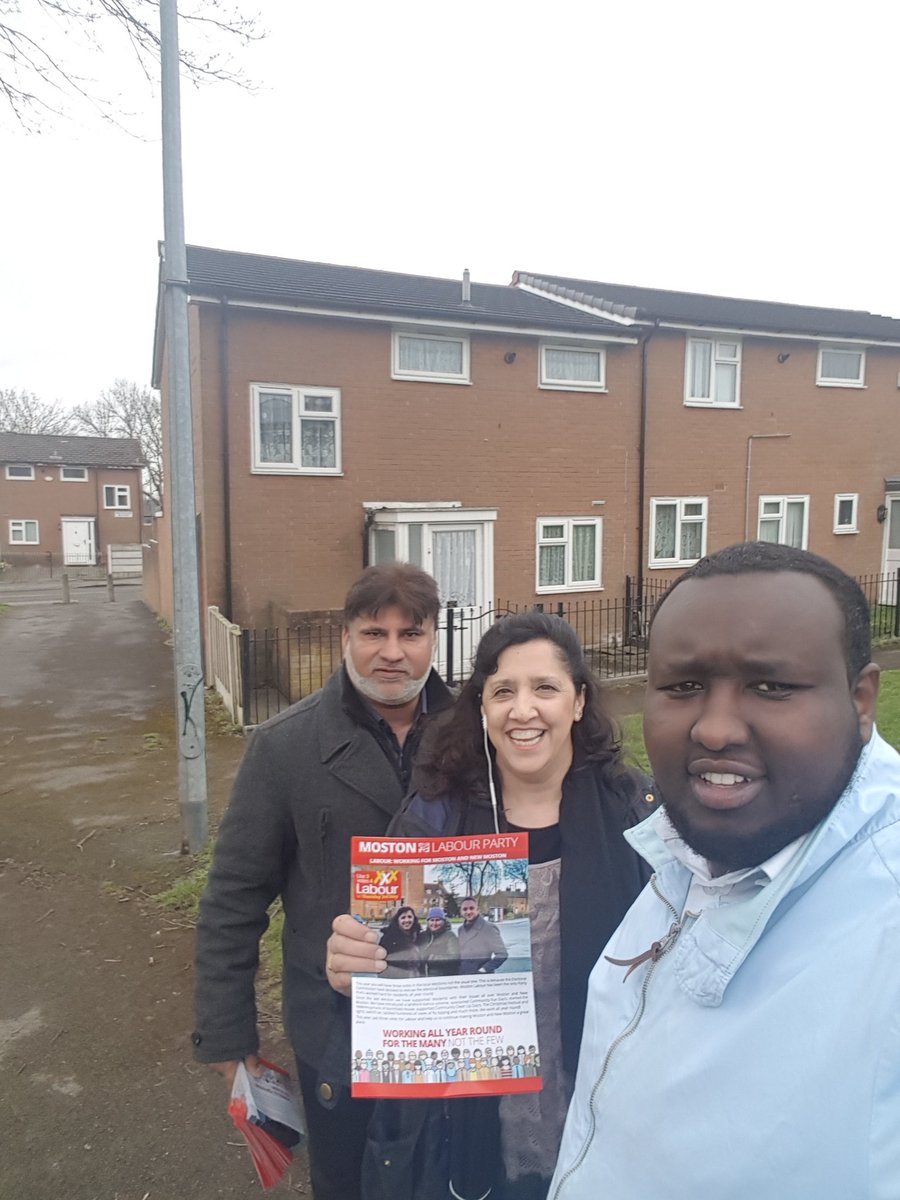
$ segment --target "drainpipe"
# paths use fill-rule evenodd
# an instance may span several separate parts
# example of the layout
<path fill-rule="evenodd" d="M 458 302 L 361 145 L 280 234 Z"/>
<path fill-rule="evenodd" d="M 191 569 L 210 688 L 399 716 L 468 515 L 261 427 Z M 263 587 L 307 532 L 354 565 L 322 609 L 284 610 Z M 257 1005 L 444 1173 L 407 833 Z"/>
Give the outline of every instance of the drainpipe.
<path fill-rule="evenodd" d="M 227 297 L 223 295 L 220 299 L 219 348 L 221 429 L 223 452 L 223 558 L 225 595 L 224 600 L 225 615 L 229 622 L 233 620 L 232 538 L 230 479 L 230 439 L 228 401 L 230 386 L 228 346 L 229 316 Z"/>
<path fill-rule="evenodd" d="M 744 542 L 750 540 L 749 536 L 751 481 L 752 447 L 754 440 L 767 439 L 778 439 L 789 438 L 791 434 L 781 433 L 764 433 L 762 434 L 752 434 L 747 437 L 747 445 L 745 487 L 745 501 Z"/>
<path fill-rule="evenodd" d="M 647 345 L 659 326 L 659 320 L 655 319 L 652 328 L 641 338 L 640 362 L 641 380 L 639 451 L 638 506 L 638 547 L 636 603 L 638 616 L 642 615 L 643 601 L 644 569 L 643 561 L 645 533 L 645 479 L 648 412 L 647 359 Z"/>

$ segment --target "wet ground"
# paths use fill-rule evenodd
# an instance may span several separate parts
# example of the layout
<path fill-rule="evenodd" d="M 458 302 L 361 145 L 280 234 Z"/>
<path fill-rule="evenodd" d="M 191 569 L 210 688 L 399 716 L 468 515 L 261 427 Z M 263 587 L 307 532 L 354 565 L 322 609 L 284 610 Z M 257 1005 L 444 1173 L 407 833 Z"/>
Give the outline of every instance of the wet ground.
<path fill-rule="evenodd" d="M 61 605 L 55 589 L 0 588 L 0 672 L 0 1118 L 3 1130 L 0 1158 L 0 1197 L 12 1200 L 174 1200 L 184 1196 L 246 1198 L 262 1195 L 248 1155 L 225 1112 L 227 1098 L 222 1080 L 191 1060 L 193 933 L 189 923 L 164 911 L 150 898 L 189 866 L 178 853 L 181 840 L 172 711 L 172 653 L 167 634 L 139 600 L 139 587 L 118 587 L 113 604 L 102 587 L 72 589 L 72 605 Z M 245 743 L 240 736 L 222 734 L 208 742 L 210 808 L 213 819 L 220 813 Z M 283 1193 L 310 1193 L 301 1163 Z M 268 1044 L 283 1058 L 275 1025 Z"/>

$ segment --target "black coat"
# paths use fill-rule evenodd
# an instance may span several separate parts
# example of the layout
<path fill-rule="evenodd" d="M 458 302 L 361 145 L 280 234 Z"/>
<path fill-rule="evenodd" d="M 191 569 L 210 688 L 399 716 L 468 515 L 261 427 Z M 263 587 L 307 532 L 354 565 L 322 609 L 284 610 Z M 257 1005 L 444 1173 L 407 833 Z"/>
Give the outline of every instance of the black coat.
<path fill-rule="evenodd" d="M 327 984 L 324 967 L 325 946 L 335 916 L 348 910 L 351 836 L 381 836 L 402 803 L 403 787 L 397 770 L 370 730 L 357 719 L 351 701 L 359 701 L 341 668 L 314 694 L 260 726 L 253 735 L 235 781 L 230 802 L 220 828 L 207 888 L 201 901 L 197 935 L 195 1056 L 204 1063 L 240 1059 L 258 1050 L 254 981 L 258 965 L 259 939 L 268 925 L 268 906 L 281 895 L 285 912 L 283 993 L 285 1028 L 298 1058 L 318 1068 L 335 1026 L 341 1023 L 342 999 Z M 447 708 L 452 697 L 434 671 L 426 684 L 428 713 Z"/>
<path fill-rule="evenodd" d="M 562 868 L 559 887 L 561 952 L 560 1011 L 564 1065 L 574 1078 L 580 1046 L 589 975 L 607 942 L 649 877 L 648 866 L 624 839 L 623 831 L 651 814 L 658 803 L 649 778 L 633 770 L 607 780 L 594 763 L 573 766 L 564 782 L 560 818 Z M 363 1193 L 366 1200 L 420 1200 L 447 1194 L 447 1177 L 462 1200 L 487 1193 L 500 1172 L 500 1141 L 496 1099 L 477 1098 L 446 1101 L 378 1101 L 372 1121 L 363 1173 Z M 493 832 L 493 816 L 488 802 L 452 797 L 429 801 L 414 795 L 390 824 L 389 833 L 404 836 L 475 835 Z"/>

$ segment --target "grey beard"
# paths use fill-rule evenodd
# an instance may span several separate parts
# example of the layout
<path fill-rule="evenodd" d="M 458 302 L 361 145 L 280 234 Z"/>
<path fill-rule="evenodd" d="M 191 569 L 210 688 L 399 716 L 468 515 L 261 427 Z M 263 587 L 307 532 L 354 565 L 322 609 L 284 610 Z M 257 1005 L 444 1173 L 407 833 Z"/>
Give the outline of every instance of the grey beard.
<path fill-rule="evenodd" d="M 407 704 L 418 697 L 425 685 L 431 670 L 431 666 L 421 678 L 410 678 L 398 694 L 388 699 L 381 694 L 380 685 L 360 674 L 355 667 L 349 650 L 344 656 L 344 664 L 354 688 L 366 699 L 376 704 L 388 707 L 399 707 Z"/>

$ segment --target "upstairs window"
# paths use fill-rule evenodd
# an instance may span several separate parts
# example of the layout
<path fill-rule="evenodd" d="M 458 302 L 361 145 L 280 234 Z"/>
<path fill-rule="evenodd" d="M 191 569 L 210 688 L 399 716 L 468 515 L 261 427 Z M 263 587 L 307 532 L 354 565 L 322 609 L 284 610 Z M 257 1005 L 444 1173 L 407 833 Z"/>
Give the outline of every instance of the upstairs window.
<path fill-rule="evenodd" d="M 259 473 L 286 474 L 336 475 L 341 473 L 341 394 L 339 389 L 298 386 L 289 387 L 252 385 L 253 431 L 253 471 Z"/>
<path fill-rule="evenodd" d="M 858 532 L 857 514 L 858 510 L 858 494 L 835 494 L 834 501 L 834 513 L 833 532 L 837 534 L 854 533 Z"/>
<path fill-rule="evenodd" d="M 685 566 L 690 565 L 706 554 L 707 515 L 707 498 L 692 497 L 688 498 L 655 498 L 651 500 L 651 529 L 650 566 Z"/>
<path fill-rule="evenodd" d="M 37 520 L 9 520 L 9 540 L 11 545 L 22 544 L 30 544 L 35 545 L 39 544 L 39 525 Z"/>
<path fill-rule="evenodd" d="M 759 503 L 758 540 L 783 544 L 802 549 L 807 549 L 809 496 L 760 496 Z"/>
<path fill-rule="evenodd" d="M 536 589 L 538 593 L 595 589 L 601 587 L 601 540 L 602 518 L 539 518 L 537 522 L 537 568 Z"/>
<path fill-rule="evenodd" d="M 817 373 L 816 385 L 838 387 L 865 387 L 865 350 L 857 348 L 833 346 L 821 346 L 818 352 Z"/>
<path fill-rule="evenodd" d="M 540 353 L 540 387 L 548 389 L 606 391 L 605 373 L 605 350 L 601 348 L 581 348 L 559 345 L 542 345 Z"/>
<path fill-rule="evenodd" d="M 720 407 L 740 407 L 740 382 L 741 342 L 734 340 L 720 340 L 689 338 L 687 342 L 684 404 Z"/>
<path fill-rule="evenodd" d="M 109 509 L 131 509 L 131 490 L 129 485 L 104 485 L 104 508 Z"/>
<path fill-rule="evenodd" d="M 88 477 L 88 472 L 86 467 L 75 467 L 61 466 L 59 470 L 59 476 L 61 481 L 87 481 Z"/>
<path fill-rule="evenodd" d="M 7 465 L 5 469 L 5 475 L 8 480 L 35 480 L 35 469 L 33 465 Z"/>
<path fill-rule="evenodd" d="M 468 383 L 470 379 L 469 339 L 465 336 L 455 337 L 433 334 L 416 334 L 394 331 L 392 339 L 392 374 L 394 378 L 424 380 L 454 383 Z"/>

